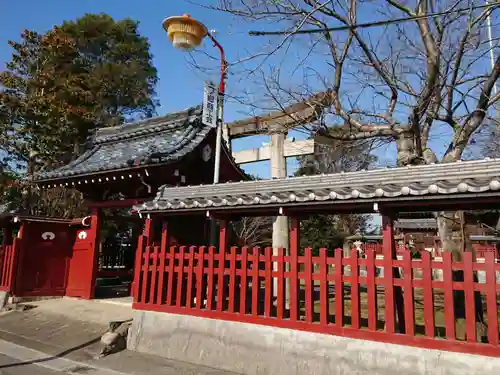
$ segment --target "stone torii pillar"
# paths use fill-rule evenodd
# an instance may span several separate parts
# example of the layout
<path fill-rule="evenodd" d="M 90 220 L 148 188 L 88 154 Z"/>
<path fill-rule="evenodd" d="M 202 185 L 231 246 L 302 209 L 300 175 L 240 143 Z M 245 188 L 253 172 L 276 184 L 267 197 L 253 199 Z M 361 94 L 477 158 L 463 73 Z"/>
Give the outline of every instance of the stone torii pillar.
<path fill-rule="evenodd" d="M 272 179 L 277 178 L 286 178 L 286 158 L 284 152 L 284 143 L 287 131 L 282 128 L 277 128 L 270 133 L 270 174 Z M 279 247 L 285 249 L 285 254 L 288 254 L 289 246 L 289 239 L 288 216 L 278 215 L 273 218 L 272 244 L 273 250 L 273 256 L 277 256 Z M 273 291 L 274 297 L 277 297 L 278 283 L 278 278 L 273 278 Z M 277 264 L 274 262 L 273 267 L 274 271 L 277 271 Z"/>

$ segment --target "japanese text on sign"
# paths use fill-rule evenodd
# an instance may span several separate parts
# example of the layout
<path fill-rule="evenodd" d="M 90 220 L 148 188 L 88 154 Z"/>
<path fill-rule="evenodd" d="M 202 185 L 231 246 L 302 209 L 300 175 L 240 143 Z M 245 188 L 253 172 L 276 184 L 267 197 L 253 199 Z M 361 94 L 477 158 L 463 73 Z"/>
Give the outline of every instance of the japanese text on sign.
<path fill-rule="evenodd" d="M 218 98 L 216 85 L 212 82 L 209 81 L 205 82 L 204 93 L 202 121 L 204 124 L 215 128 L 217 125 L 217 112 Z"/>

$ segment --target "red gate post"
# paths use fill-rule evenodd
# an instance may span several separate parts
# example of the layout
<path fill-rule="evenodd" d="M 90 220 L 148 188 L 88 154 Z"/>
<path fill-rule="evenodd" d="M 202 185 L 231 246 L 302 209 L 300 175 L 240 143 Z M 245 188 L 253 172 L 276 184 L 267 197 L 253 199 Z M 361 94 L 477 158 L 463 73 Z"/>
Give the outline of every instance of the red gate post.
<path fill-rule="evenodd" d="M 168 222 L 165 220 L 163 220 L 162 225 L 162 229 L 160 251 L 159 271 L 159 276 L 157 296 L 157 304 L 160 305 L 164 303 L 164 296 L 165 298 L 164 288 L 165 268 L 166 264 L 165 263 L 168 245 L 169 241 L 168 240 Z"/>
<path fill-rule="evenodd" d="M 8 269 L 8 276 L 9 278 L 8 283 L 9 291 L 14 295 L 19 294 L 20 290 L 18 289 L 22 287 L 23 273 L 24 269 L 18 266 L 24 264 L 22 263 L 24 255 L 23 248 L 23 233 L 25 229 L 26 222 L 21 222 L 17 236 L 14 238 L 12 238 L 12 251 L 9 260 L 10 263 L 7 265 Z"/>
<path fill-rule="evenodd" d="M 405 333 L 404 311 L 402 290 L 400 286 L 396 287 L 394 285 L 394 278 L 399 278 L 400 276 L 399 270 L 393 267 L 393 260 L 397 259 L 396 250 L 394 239 L 394 230 L 393 223 L 394 213 L 390 212 L 382 212 L 383 241 L 384 267 L 385 302 L 386 330 L 387 333 L 395 333 L 396 327 L 396 321 L 395 312 L 397 312 L 398 329 L 400 333 Z"/>
<path fill-rule="evenodd" d="M 300 246 L 300 219 L 296 216 L 291 216 L 290 239 L 290 281 L 289 279 L 290 286 L 288 291 L 289 295 L 290 317 L 291 321 L 298 321 L 300 318 L 299 305 L 300 307 L 299 294 L 298 263 L 299 250 Z"/>
<path fill-rule="evenodd" d="M 95 298 L 95 286 L 97 277 L 99 256 L 100 238 L 101 219 L 100 216 L 101 210 L 97 207 L 93 207 L 91 217 L 91 224 L 89 233 L 91 238 L 90 241 L 91 241 L 93 260 L 91 266 L 92 267 L 90 284 L 87 292 L 84 298 L 91 299 Z"/>
<path fill-rule="evenodd" d="M 217 306 L 217 311 L 222 311 L 224 308 L 224 304 L 226 293 L 227 285 L 226 281 L 225 272 L 226 252 L 228 244 L 228 234 L 227 227 L 228 221 L 223 219 L 224 220 L 219 220 L 219 249 L 218 253 L 219 257 L 218 267 Z"/>

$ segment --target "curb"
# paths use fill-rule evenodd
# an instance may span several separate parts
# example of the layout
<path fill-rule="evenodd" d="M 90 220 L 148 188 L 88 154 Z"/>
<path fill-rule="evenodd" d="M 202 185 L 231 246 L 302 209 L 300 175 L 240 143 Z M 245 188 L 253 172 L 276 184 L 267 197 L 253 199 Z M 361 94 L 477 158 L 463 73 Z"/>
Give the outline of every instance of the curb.
<path fill-rule="evenodd" d="M 98 367 L 92 365 L 63 358 L 52 355 L 46 353 L 9 342 L 4 340 L 0 340 L 0 353 L 19 361 L 21 362 L 12 364 L 12 367 L 16 367 L 26 365 L 35 365 L 59 372 L 78 375 L 84 374 L 101 375 L 128 375 L 128 374 L 109 369 Z"/>

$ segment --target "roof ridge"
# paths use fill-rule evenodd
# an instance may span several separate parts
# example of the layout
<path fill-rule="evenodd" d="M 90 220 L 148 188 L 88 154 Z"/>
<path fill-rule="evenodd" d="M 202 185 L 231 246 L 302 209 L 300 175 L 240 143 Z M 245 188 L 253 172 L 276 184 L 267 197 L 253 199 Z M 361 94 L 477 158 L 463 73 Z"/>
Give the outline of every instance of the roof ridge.
<path fill-rule="evenodd" d="M 378 168 L 358 170 L 359 171 L 343 171 L 332 173 L 325 173 L 310 175 L 290 176 L 279 178 L 274 178 L 259 180 L 254 180 L 231 182 L 227 182 L 222 184 L 230 184 L 234 185 L 239 184 L 249 184 L 265 181 L 269 181 L 294 180 L 294 181 L 303 179 L 306 180 L 313 178 L 319 178 L 322 176 L 330 176 L 334 175 L 351 176 L 371 174 L 376 174 L 388 170 L 400 171 L 406 169 L 410 169 L 414 171 L 415 169 L 452 168 L 456 164 L 470 165 L 475 163 L 496 162 L 500 162 L 500 158 L 491 158 L 487 157 L 482 159 L 462 161 L 463 160 L 447 163 L 438 163 L 418 165 L 398 166 L 389 166 Z M 184 189 L 187 187 L 204 186 L 202 185 L 189 185 L 168 189 Z"/>
<path fill-rule="evenodd" d="M 441 195 L 492 192 L 500 190 L 500 159 L 483 159 L 470 161 L 405 167 L 375 169 L 370 171 L 308 176 L 301 177 L 207 185 L 160 188 L 155 199 L 134 208 L 138 210 L 145 210 L 198 209 L 208 207 L 260 206 L 270 204 L 287 204 L 294 202 L 305 203 L 311 201 L 348 201 L 354 199 L 375 199 L 433 195 Z"/>
<path fill-rule="evenodd" d="M 165 114 L 167 115 L 153 117 L 129 123 L 122 124 L 117 126 L 111 127 L 100 128 L 95 131 L 92 144 L 101 143 L 134 137 L 149 133 L 154 130 L 150 128 L 158 127 L 154 131 L 161 131 L 161 127 L 172 124 L 174 122 L 180 122 L 189 121 L 190 118 L 199 116 L 202 106 L 198 105 L 199 106 L 190 107 L 176 112 Z"/>

